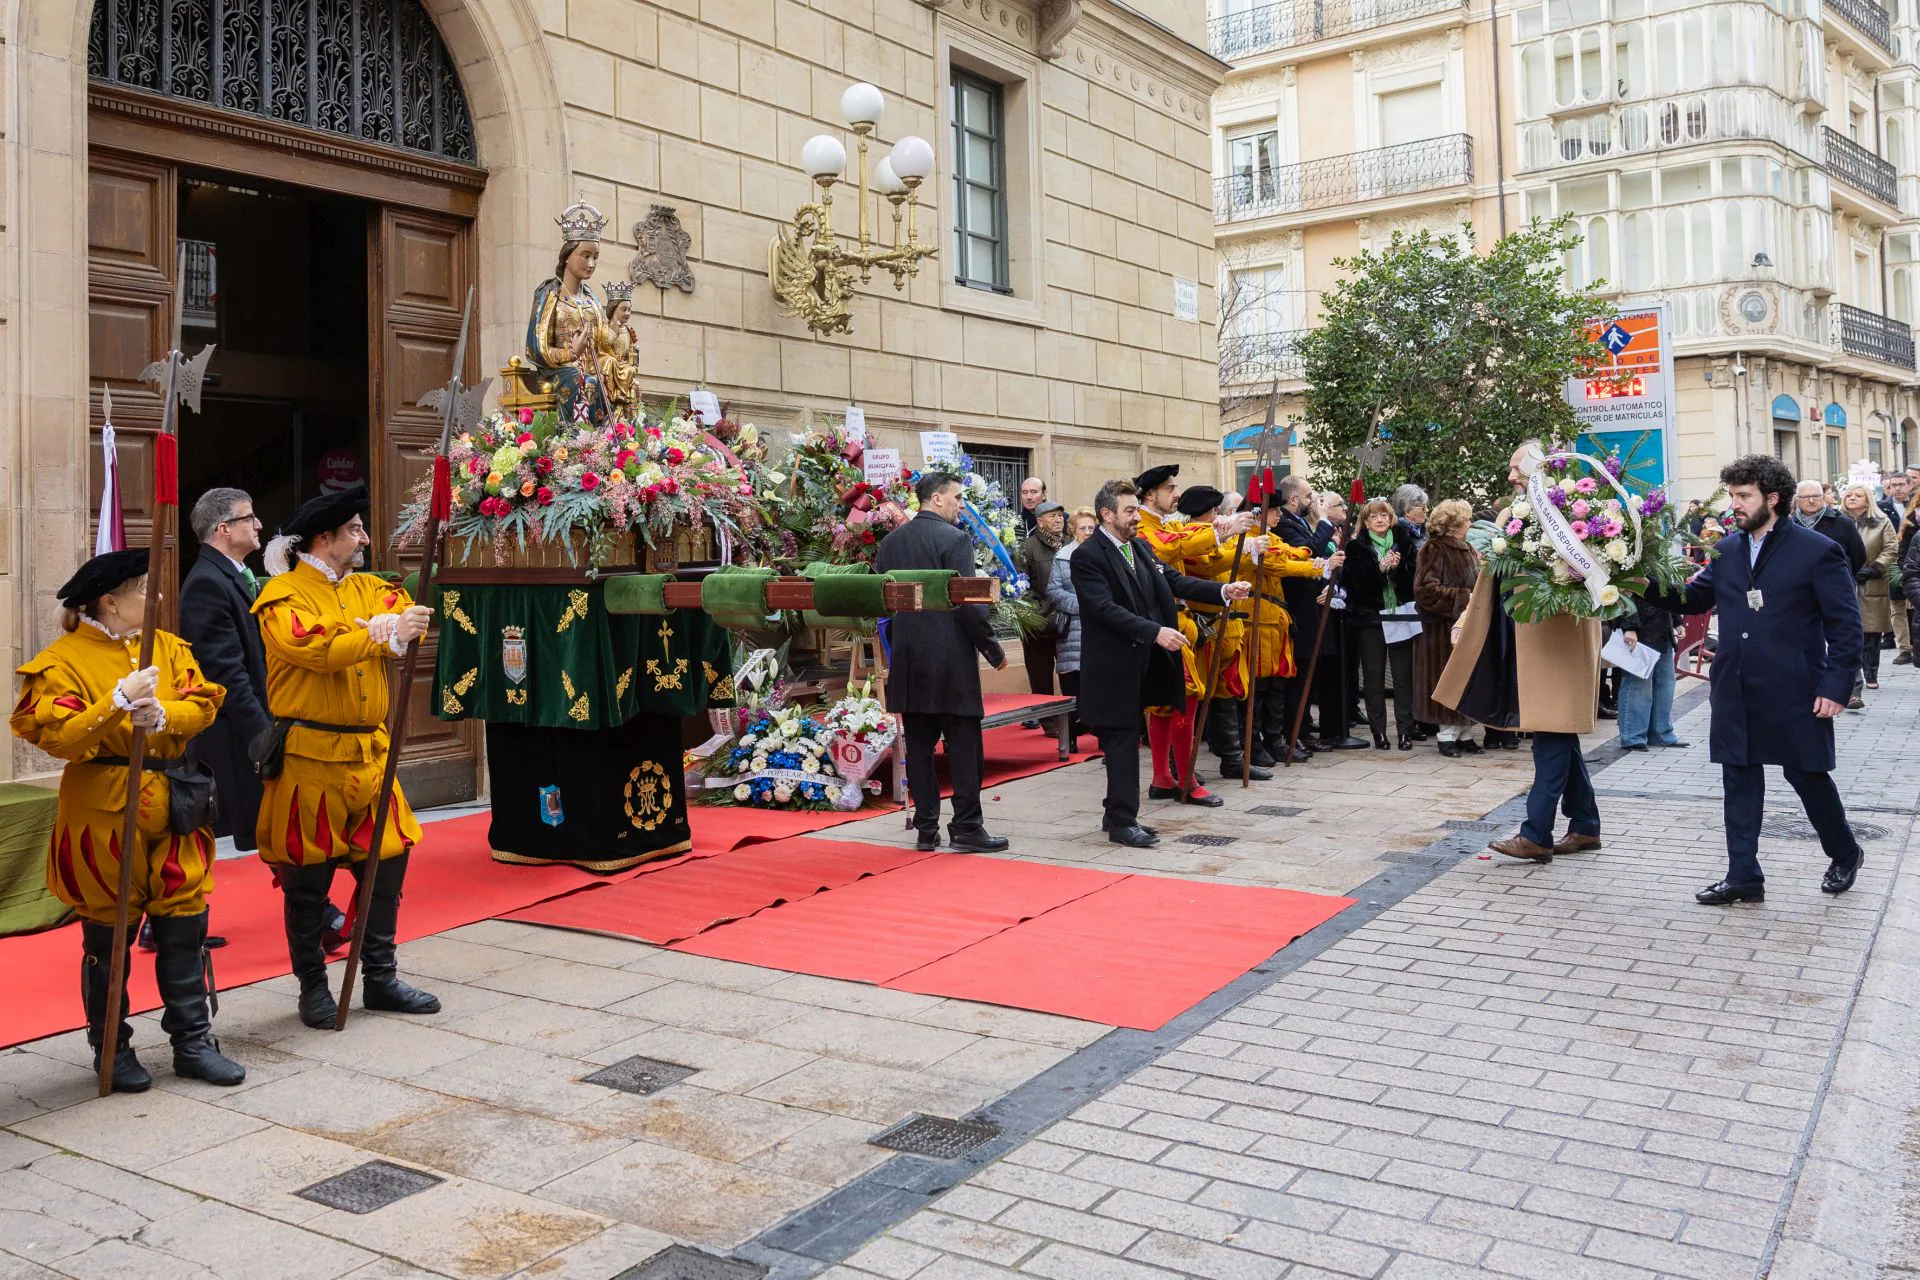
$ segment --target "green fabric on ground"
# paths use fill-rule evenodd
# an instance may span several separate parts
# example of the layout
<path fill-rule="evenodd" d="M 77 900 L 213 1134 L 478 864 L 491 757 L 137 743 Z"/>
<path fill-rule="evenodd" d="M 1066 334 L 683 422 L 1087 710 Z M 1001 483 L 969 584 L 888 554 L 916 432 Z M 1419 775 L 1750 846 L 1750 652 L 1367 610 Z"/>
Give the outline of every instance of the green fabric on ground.
<path fill-rule="evenodd" d="M 949 580 L 959 575 L 954 570 L 942 569 L 898 570 L 889 572 L 885 577 L 894 581 L 920 583 L 923 589 L 922 609 L 928 611 L 951 611 L 953 606 L 950 599 L 948 585 Z"/>
<path fill-rule="evenodd" d="M 683 716 L 731 702 L 731 655 L 726 633 L 705 614 L 687 609 L 661 617 L 609 614 L 605 607 L 605 582 L 581 585 L 467 585 L 443 590 L 433 707 L 442 720 L 472 718 L 498 723 L 593 730 L 618 726 L 643 713 Z"/>
<path fill-rule="evenodd" d="M 57 791 L 25 783 L 0 783 L 0 936 L 35 932 L 58 925 L 72 918 L 72 912 L 48 891 L 46 883 L 47 849 L 57 810 Z"/>

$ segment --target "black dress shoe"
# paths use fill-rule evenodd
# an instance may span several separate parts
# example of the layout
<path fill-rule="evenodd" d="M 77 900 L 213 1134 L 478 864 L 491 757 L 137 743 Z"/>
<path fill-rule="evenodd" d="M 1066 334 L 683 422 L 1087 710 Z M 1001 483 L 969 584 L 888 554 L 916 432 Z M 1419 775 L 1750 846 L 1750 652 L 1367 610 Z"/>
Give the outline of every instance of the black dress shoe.
<path fill-rule="evenodd" d="M 1136 822 L 1129 827 L 1143 831 L 1152 836 L 1158 837 L 1158 828 L 1147 823 Z M 1102 831 L 1109 833 L 1116 830 L 1128 830 L 1129 826 L 1117 827 L 1109 826 L 1103 822 Z"/>
<path fill-rule="evenodd" d="M 1386 751 L 1391 749 L 1391 745 L 1388 738 L 1384 733 L 1377 732 L 1373 734 L 1372 741 L 1373 749 L 1381 751 Z"/>
<path fill-rule="evenodd" d="M 224 947 L 228 945 L 228 940 L 223 936 L 209 934 L 204 940 L 204 946 L 208 949 L 216 949 Z"/>
<path fill-rule="evenodd" d="M 1010 846 L 1010 838 L 992 836 L 984 831 L 964 835 L 949 832 L 949 846 L 954 852 L 969 853 L 995 853 L 1007 850 Z"/>
<path fill-rule="evenodd" d="M 1456 742 L 1461 754 L 1474 755 L 1483 753 L 1484 748 L 1479 742 L 1471 739 L 1461 739 Z"/>
<path fill-rule="evenodd" d="M 1255 769 L 1271 768 L 1277 762 L 1274 756 L 1263 747 L 1255 747 L 1248 754 L 1249 760 Z"/>
<path fill-rule="evenodd" d="M 1644 752 L 1648 751 L 1648 744 L 1625 744 L 1621 747 L 1623 752 Z"/>
<path fill-rule="evenodd" d="M 1460 746 L 1456 742 L 1442 741 L 1437 744 L 1438 753 L 1444 758 L 1457 758 L 1462 754 Z"/>
<path fill-rule="evenodd" d="M 1155 800 L 1179 800 L 1182 795 L 1179 787 L 1164 787 L 1156 785 L 1150 785 L 1147 792 L 1147 798 Z"/>
<path fill-rule="evenodd" d="M 1315 752 L 1303 744 L 1295 749 L 1292 763 L 1297 764 L 1306 764 L 1314 757 Z"/>
<path fill-rule="evenodd" d="M 1835 895 L 1847 892 L 1853 885 L 1864 859 L 1864 855 L 1862 850 L 1851 867 L 1842 868 L 1837 862 L 1831 863 L 1823 878 L 1820 888 L 1823 893 Z"/>
<path fill-rule="evenodd" d="M 1111 843 L 1138 848 L 1153 847 L 1158 841 L 1158 837 L 1142 826 L 1136 825 L 1130 827 L 1110 830 L 1107 837 Z"/>
<path fill-rule="evenodd" d="M 1696 893 L 1696 901 L 1703 905 L 1726 905 L 1738 902 L 1763 902 L 1765 897 L 1764 882 L 1757 882 L 1735 885 L 1724 880 Z"/>
<path fill-rule="evenodd" d="M 1410 735 L 1401 735 L 1398 740 L 1398 750 L 1408 752 L 1412 751 L 1415 739 Z"/>
<path fill-rule="evenodd" d="M 1613 707 L 1602 705 L 1598 710 L 1598 718 L 1608 720 L 1612 720 L 1617 719 L 1617 709 Z"/>
<path fill-rule="evenodd" d="M 917 852 L 932 852 L 938 849 L 940 842 L 938 834 L 922 834 L 917 837 L 915 848 Z"/>
<path fill-rule="evenodd" d="M 1343 751 L 1365 750 L 1369 743 L 1355 736 L 1348 736 L 1342 739 L 1334 740 L 1322 740 L 1322 748 L 1330 750 Z"/>
<path fill-rule="evenodd" d="M 1252 781 L 1264 781 L 1271 780 L 1273 775 L 1269 768 L 1264 767 L 1255 761 L 1246 765 L 1245 776 Z M 1224 765 L 1221 771 L 1222 781 L 1236 781 L 1242 776 L 1243 770 L 1242 762 L 1237 759 Z"/>

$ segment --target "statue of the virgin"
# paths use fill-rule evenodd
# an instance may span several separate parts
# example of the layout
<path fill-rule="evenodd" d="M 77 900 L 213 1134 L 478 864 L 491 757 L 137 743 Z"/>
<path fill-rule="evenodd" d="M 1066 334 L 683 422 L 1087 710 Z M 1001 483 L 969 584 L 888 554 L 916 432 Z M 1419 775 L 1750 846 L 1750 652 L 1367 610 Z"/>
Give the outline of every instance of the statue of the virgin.
<path fill-rule="evenodd" d="M 541 282 L 535 293 L 527 331 L 527 358 L 558 396 L 557 409 L 565 422 L 583 417 L 597 424 L 607 421 L 612 409 L 602 377 L 602 357 L 611 353 L 614 345 L 605 315 L 588 282 L 598 263 L 601 234 L 608 220 L 582 199 L 566 209 L 557 220 L 564 237 L 553 277 Z"/>

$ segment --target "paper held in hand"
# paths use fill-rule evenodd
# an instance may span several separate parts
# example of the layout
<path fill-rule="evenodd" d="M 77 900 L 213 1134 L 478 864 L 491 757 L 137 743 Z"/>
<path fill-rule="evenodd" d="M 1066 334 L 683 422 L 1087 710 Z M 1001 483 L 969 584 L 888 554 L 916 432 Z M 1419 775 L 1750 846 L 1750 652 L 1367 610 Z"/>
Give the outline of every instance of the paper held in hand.
<path fill-rule="evenodd" d="M 1624 631 L 1615 630 L 1609 637 L 1602 649 L 1601 656 L 1603 660 L 1638 678 L 1649 678 L 1664 655 L 1664 651 L 1658 650 L 1644 644 L 1627 645 Z"/>

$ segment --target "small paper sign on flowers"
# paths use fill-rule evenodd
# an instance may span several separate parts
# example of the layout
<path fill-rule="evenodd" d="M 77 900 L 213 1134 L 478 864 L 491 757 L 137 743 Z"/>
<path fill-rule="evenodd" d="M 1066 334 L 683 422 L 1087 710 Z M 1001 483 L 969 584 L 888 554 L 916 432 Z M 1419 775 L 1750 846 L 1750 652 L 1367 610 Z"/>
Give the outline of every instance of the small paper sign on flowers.
<path fill-rule="evenodd" d="M 897 735 L 896 721 L 877 698 L 872 697 L 870 680 L 857 692 L 852 691 L 828 710 L 822 719 L 830 733 L 830 754 L 833 765 L 846 784 L 833 804 L 836 809 L 849 810 L 860 808 L 870 775 L 892 749 Z"/>
<path fill-rule="evenodd" d="M 1502 579 L 1506 611 L 1517 622 L 1536 622 L 1563 615 L 1606 620 L 1633 610 L 1633 600 L 1654 585 L 1663 591 L 1679 587 L 1696 567 L 1675 549 L 1684 536 L 1661 488 L 1642 496 L 1633 494 L 1619 484 L 1617 462 L 1569 451 L 1548 452 L 1533 444 L 1522 453 L 1518 469 L 1525 483 L 1489 546 L 1487 565 Z"/>

